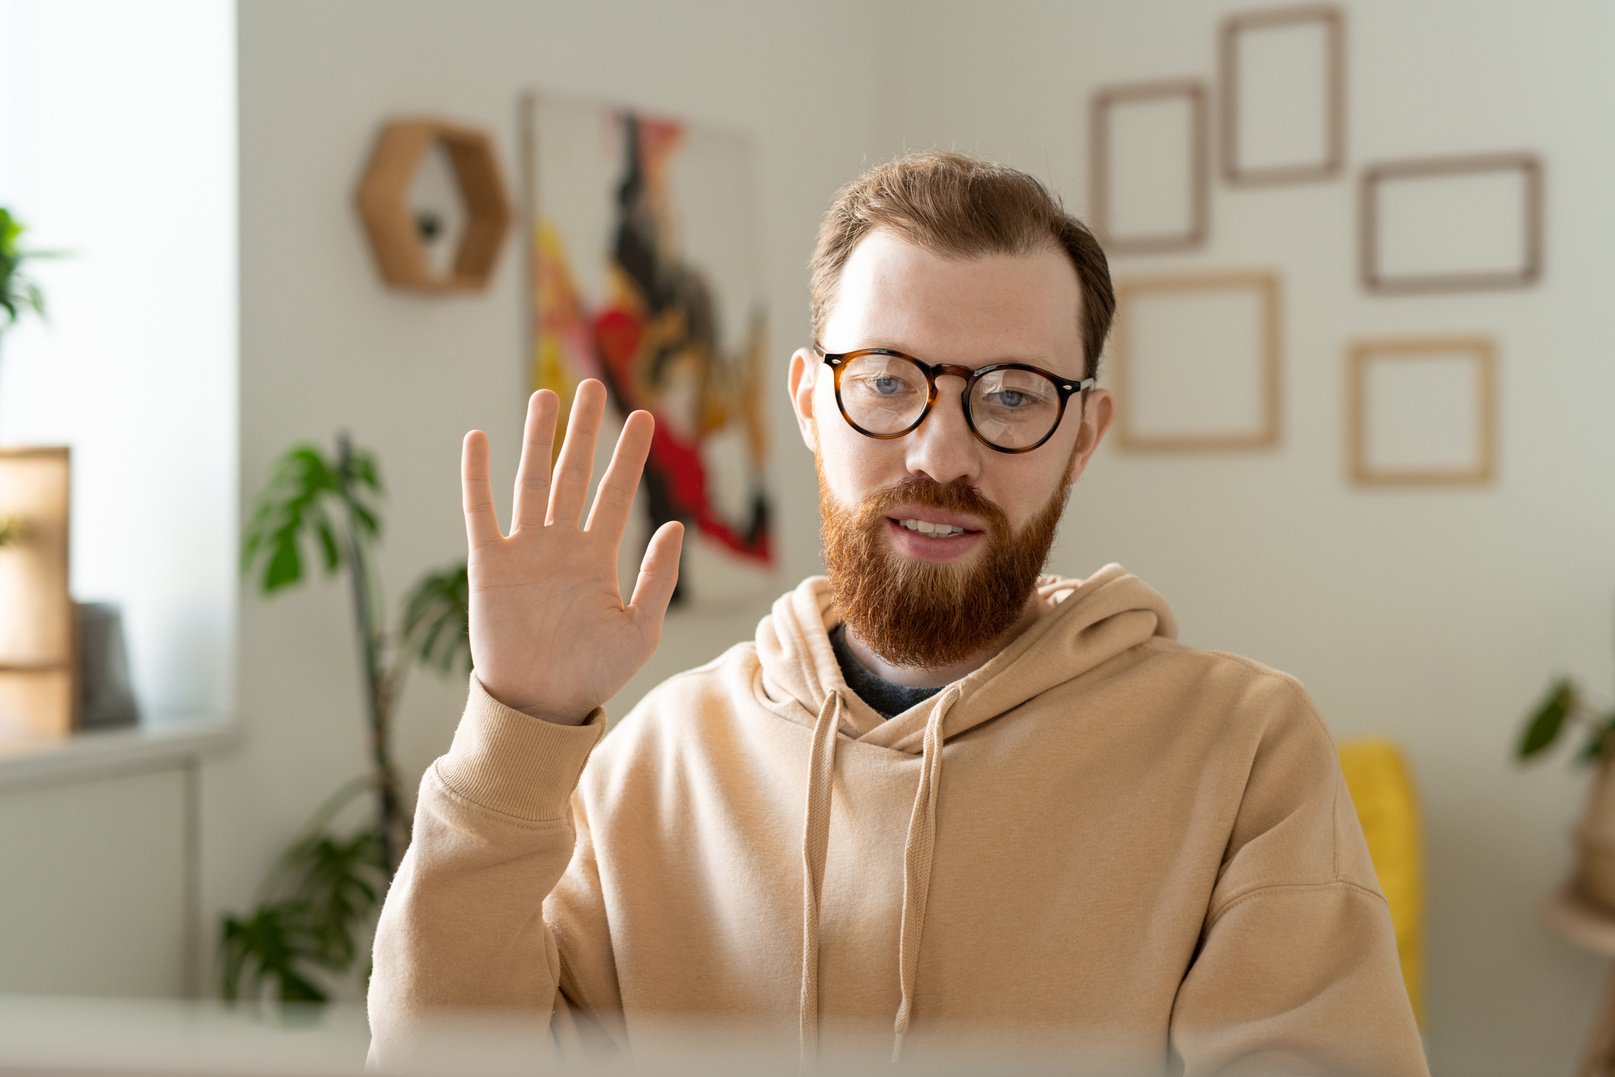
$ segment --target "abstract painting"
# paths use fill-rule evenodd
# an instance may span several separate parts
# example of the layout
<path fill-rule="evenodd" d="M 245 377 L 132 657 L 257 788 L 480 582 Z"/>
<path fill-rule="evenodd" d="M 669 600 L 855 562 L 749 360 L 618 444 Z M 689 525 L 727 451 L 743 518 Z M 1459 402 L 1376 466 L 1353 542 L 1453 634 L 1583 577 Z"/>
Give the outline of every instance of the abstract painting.
<path fill-rule="evenodd" d="M 636 408 L 656 416 L 655 433 L 640 490 L 637 523 L 624 543 L 623 565 L 628 580 L 651 533 L 664 521 L 683 520 L 687 530 L 676 603 L 746 601 L 775 584 L 764 401 L 767 353 L 766 276 L 761 244 L 757 160 L 750 138 L 616 105 L 540 93 L 523 98 L 523 159 L 531 294 L 530 386 L 555 390 L 563 401 L 563 422 L 578 382 L 596 377 L 608 387 L 608 415 L 599 450 L 603 466 L 623 419 Z"/>

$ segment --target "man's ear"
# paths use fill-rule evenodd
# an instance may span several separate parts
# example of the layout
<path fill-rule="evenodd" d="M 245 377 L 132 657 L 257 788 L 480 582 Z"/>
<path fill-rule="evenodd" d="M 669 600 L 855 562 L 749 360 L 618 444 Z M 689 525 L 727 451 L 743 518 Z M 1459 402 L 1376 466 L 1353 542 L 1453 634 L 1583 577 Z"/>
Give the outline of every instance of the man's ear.
<path fill-rule="evenodd" d="M 817 358 L 809 349 L 796 349 L 791 358 L 788 381 L 788 387 L 794 412 L 803 441 L 810 451 L 817 451 L 813 409 L 813 393 L 818 371 Z"/>
<path fill-rule="evenodd" d="M 1066 479 L 1067 486 L 1076 482 L 1116 416 L 1113 395 L 1107 389 L 1096 388 L 1089 390 L 1087 402 L 1080 404 L 1082 418 L 1076 447 Z"/>

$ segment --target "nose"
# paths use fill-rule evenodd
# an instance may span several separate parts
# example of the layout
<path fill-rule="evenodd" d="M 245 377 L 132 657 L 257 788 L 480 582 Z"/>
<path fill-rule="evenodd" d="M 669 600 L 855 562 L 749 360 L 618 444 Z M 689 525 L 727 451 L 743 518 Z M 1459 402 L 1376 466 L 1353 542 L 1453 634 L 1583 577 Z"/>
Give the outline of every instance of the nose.
<path fill-rule="evenodd" d="M 960 479 L 974 486 L 981 474 L 983 446 L 970 431 L 964 415 L 962 394 L 965 384 L 964 379 L 952 374 L 937 377 L 937 401 L 920 426 L 905 438 L 906 464 L 909 474 L 926 476 L 942 485 Z"/>

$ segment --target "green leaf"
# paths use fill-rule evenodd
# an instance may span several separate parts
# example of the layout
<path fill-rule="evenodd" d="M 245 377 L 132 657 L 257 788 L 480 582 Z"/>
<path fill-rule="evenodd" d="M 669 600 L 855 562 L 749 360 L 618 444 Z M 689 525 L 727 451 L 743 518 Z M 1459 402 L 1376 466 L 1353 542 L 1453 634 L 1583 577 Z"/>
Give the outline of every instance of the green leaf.
<path fill-rule="evenodd" d="M 379 521 L 372 511 L 355 499 L 350 502 L 362 530 L 371 537 L 378 537 L 380 530 Z"/>
<path fill-rule="evenodd" d="M 293 533 L 283 533 L 276 540 L 274 552 L 266 571 L 262 586 L 265 593 L 270 594 L 281 588 L 298 582 L 302 577 L 301 559 Z"/>
<path fill-rule="evenodd" d="M 1576 691 L 1568 679 L 1560 679 L 1551 686 L 1548 693 L 1530 719 L 1516 750 L 1516 760 L 1523 761 L 1529 759 L 1550 747 L 1557 738 L 1576 703 Z"/>
<path fill-rule="evenodd" d="M 1615 713 L 1611 713 L 1575 758 L 1576 763 L 1590 763 L 1598 761 L 1615 736 Z"/>
<path fill-rule="evenodd" d="M 316 506 L 313 513 L 315 520 L 317 532 L 324 556 L 324 563 L 327 574 L 335 572 L 341 564 L 341 553 L 331 522 L 322 507 Z"/>
<path fill-rule="evenodd" d="M 261 906 L 245 919 L 226 916 L 223 921 L 220 954 L 222 965 L 221 988 L 226 999 L 233 1001 L 244 995 L 255 999 L 267 984 L 273 986 L 278 997 L 286 1002 L 324 1002 L 327 994 L 309 979 L 304 967 L 316 957 L 306 909 L 293 900 Z"/>
<path fill-rule="evenodd" d="M 446 675 L 452 668 L 456 655 L 464 655 L 466 672 L 471 668 L 468 631 L 469 615 L 468 606 L 469 586 L 466 562 L 458 562 L 450 568 L 423 576 L 407 596 L 401 636 L 403 648 L 415 655 L 422 664 L 434 667 Z"/>
<path fill-rule="evenodd" d="M 370 453 L 355 452 L 351 459 L 351 470 L 356 481 L 379 494 L 384 493 L 374 457 Z"/>

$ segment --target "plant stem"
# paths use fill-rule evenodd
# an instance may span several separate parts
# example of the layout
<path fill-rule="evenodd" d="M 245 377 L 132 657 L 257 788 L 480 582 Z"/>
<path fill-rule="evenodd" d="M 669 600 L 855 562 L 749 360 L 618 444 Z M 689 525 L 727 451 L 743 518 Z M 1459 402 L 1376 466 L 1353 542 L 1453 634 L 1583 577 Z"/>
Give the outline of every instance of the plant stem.
<path fill-rule="evenodd" d="M 384 684 L 373 612 L 369 565 L 360 537 L 360 525 L 354 506 L 356 495 L 353 487 L 351 441 L 344 431 L 338 438 L 338 470 L 349 518 L 350 568 L 358 632 L 364 666 L 369 707 L 370 747 L 377 778 L 378 812 L 384 872 L 390 882 L 396 870 L 395 833 L 398 816 L 397 786 L 389 750 L 391 698 Z"/>

